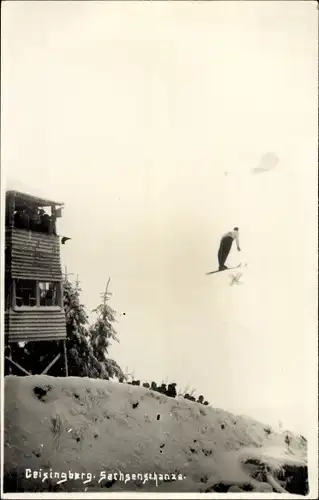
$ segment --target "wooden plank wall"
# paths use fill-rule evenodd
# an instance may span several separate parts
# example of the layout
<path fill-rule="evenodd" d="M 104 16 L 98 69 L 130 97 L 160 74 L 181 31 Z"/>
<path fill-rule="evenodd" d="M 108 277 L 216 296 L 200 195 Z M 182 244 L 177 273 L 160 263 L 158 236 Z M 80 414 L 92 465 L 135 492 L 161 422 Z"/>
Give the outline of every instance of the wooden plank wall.
<path fill-rule="evenodd" d="M 6 228 L 6 238 L 7 256 L 6 269 L 10 272 L 11 278 L 24 278 L 60 281 L 62 277 L 60 258 L 60 242 L 58 236 L 15 228 Z"/>
<path fill-rule="evenodd" d="M 6 275 L 13 279 L 19 278 L 62 282 L 62 273 L 60 259 L 60 242 L 58 236 L 15 228 L 6 227 L 6 248 L 5 263 Z M 5 312 L 5 333 L 9 342 L 57 340 L 66 338 L 66 321 L 64 309 L 59 310 L 36 308 L 30 308 L 30 310 L 17 311 L 9 310 Z"/>
<path fill-rule="evenodd" d="M 12 311 L 12 310 L 5 312 L 5 334 L 8 334 L 8 342 L 18 342 L 23 341 L 27 342 L 32 341 L 46 341 L 58 340 L 66 338 L 66 322 L 64 310 L 57 311 L 39 310 L 31 310 L 29 311 Z"/>

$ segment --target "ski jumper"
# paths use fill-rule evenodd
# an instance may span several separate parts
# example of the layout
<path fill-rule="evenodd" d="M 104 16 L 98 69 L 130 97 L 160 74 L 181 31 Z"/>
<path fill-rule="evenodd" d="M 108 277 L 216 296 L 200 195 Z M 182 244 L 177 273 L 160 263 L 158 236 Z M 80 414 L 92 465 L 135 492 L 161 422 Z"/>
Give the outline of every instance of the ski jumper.
<path fill-rule="evenodd" d="M 234 238 L 236 241 L 237 248 L 239 251 L 239 236 L 238 231 L 232 231 L 228 232 L 222 237 L 218 253 L 218 259 L 219 267 L 220 269 L 224 267 L 226 261 L 231 249 Z"/>

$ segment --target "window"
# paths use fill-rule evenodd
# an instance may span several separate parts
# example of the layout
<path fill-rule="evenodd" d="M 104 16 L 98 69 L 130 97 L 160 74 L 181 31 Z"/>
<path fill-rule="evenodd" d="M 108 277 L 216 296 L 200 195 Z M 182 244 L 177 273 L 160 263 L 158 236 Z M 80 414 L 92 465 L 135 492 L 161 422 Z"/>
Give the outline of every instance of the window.
<path fill-rule="evenodd" d="M 62 307 L 62 290 L 60 282 L 50 282 L 34 280 L 17 279 L 15 282 L 15 305 L 18 307 Z"/>
<path fill-rule="evenodd" d="M 29 307 L 33 307 L 37 305 L 37 282 L 33 280 L 16 279 L 16 305 L 19 307 L 25 306 Z"/>
<path fill-rule="evenodd" d="M 57 283 L 44 282 L 40 282 L 38 283 L 39 289 L 39 298 L 40 306 L 57 306 L 59 305 L 58 300 L 58 288 Z"/>

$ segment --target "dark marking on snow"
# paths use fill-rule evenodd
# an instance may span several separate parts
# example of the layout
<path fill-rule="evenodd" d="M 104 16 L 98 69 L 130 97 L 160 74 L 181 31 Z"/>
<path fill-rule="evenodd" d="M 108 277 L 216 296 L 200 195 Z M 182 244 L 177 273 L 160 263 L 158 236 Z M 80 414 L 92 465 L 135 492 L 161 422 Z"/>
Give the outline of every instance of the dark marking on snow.
<path fill-rule="evenodd" d="M 287 445 L 289 447 L 291 443 L 292 437 L 287 434 L 285 437 L 285 442 Z"/>
<path fill-rule="evenodd" d="M 76 399 L 80 399 L 80 397 L 77 393 L 73 393 L 73 395 Z"/>
<path fill-rule="evenodd" d="M 160 420 L 160 414 L 157 414 L 157 420 Z"/>
<path fill-rule="evenodd" d="M 51 417 L 52 426 L 52 430 L 53 434 L 58 435 L 60 435 L 61 431 L 62 423 L 61 418 L 58 414 L 56 417 Z"/>
<path fill-rule="evenodd" d="M 244 491 L 253 491 L 253 487 L 252 484 L 248 483 L 243 484 L 231 483 L 227 483 L 219 482 L 221 483 L 217 483 L 210 487 L 205 490 L 205 493 L 211 492 L 213 491 L 217 493 L 224 493 L 228 492 L 229 488 L 233 486 L 237 486 L 239 488 Z"/>
<path fill-rule="evenodd" d="M 249 483 L 244 483 L 246 484 L 241 484 L 240 486 L 238 485 L 243 491 L 253 491 L 254 489 L 253 485 Z"/>
<path fill-rule="evenodd" d="M 132 405 L 133 409 L 137 408 L 139 404 L 139 402 L 134 403 Z"/>
<path fill-rule="evenodd" d="M 161 448 L 165 447 L 165 443 L 161 445 L 160 444 L 160 448 Z"/>
<path fill-rule="evenodd" d="M 192 454 L 197 453 L 196 449 L 190 447 L 191 454 L 192 453 L 194 453 Z"/>
<path fill-rule="evenodd" d="M 215 484 L 205 490 L 205 493 L 213 492 L 222 493 L 226 493 L 231 485 L 229 484 L 222 483 L 219 483 Z"/>
<path fill-rule="evenodd" d="M 227 492 L 230 493 L 241 493 L 244 491 L 237 485 L 233 485 L 231 486 L 230 486 Z"/>
<path fill-rule="evenodd" d="M 35 395 L 40 401 L 45 402 L 45 399 L 44 399 L 48 392 L 52 390 L 52 386 L 50 385 L 44 385 L 42 386 L 37 386 L 33 388 L 33 391 Z"/>
<path fill-rule="evenodd" d="M 200 481 L 205 484 L 208 482 L 209 477 L 206 473 L 204 476 L 200 478 Z"/>
<path fill-rule="evenodd" d="M 94 435 L 95 440 L 96 439 L 100 436 L 96 433 Z"/>
<path fill-rule="evenodd" d="M 202 453 L 203 452 L 205 456 L 210 456 L 212 454 L 212 450 L 210 449 L 202 449 Z"/>
<path fill-rule="evenodd" d="M 114 479 L 111 481 L 107 481 L 103 483 L 104 482 L 99 483 L 101 484 L 101 488 L 108 488 L 108 489 L 112 487 L 116 482 L 116 480 Z"/>
<path fill-rule="evenodd" d="M 221 429 L 224 429 L 225 428 L 225 424 L 222 423 L 221 425 Z"/>
<path fill-rule="evenodd" d="M 149 393 L 150 396 L 155 399 L 159 401 L 161 398 L 152 388 Z"/>
<path fill-rule="evenodd" d="M 80 437 L 76 437 L 76 442 L 80 442 Z"/>
<path fill-rule="evenodd" d="M 195 439 L 192 441 L 195 443 L 198 441 Z"/>
<path fill-rule="evenodd" d="M 33 452 L 33 456 L 34 454 L 37 458 L 41 457 L 41 453 L 37 452 L 33 450 L 32 454 Z"/>

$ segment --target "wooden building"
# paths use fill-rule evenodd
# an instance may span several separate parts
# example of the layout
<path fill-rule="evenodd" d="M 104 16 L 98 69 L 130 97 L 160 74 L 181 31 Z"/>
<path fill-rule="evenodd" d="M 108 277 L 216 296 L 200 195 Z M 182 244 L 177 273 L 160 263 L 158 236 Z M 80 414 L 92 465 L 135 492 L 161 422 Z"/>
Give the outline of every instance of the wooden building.
<path fill-rule="evenodd" d="M 65 341 L 66 337 L 66 321 L 63 303 L 63 281 L 60 257 L 60 238 L 57 232 L 57 220 L 62 214 L 63 203 L 42 199 L 23 193 L 15 191 L 7 191 L 6 197 L 5 248 L 5 340 L 7 360 L 16 365 L 10 354 L 10 344 L 18 342 L 55 341 L 61 341 L 65 356 L 66 372 L 67 367 Z M 25 371 L 19 364 L 20 370 Z M 55 362 L 61 354 L 53 361 Z"/>

